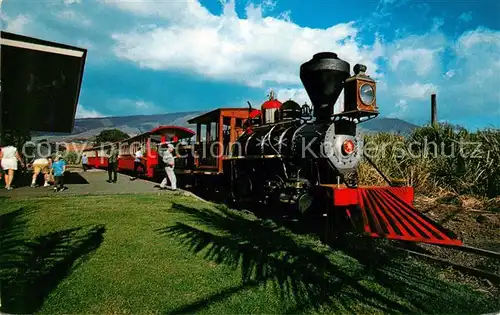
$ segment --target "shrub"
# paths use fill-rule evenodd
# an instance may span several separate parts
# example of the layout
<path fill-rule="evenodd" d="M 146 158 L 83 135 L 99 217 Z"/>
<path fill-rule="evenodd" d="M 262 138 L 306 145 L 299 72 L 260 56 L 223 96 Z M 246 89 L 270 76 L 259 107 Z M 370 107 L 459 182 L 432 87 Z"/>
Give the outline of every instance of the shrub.
<path fill-rule="evenodd" d="M 64 158 L 68 164 L 74 164 L 72 165 L 79 164 L 81 160 L 81 158 L 76 152 L 72 151 L 67 151 L 64 157 Z"/>
<path fill-rule="evenodd" d="M 428 126 L 416 129 L 412 134 L 405 138 L 392 134 L 382 133 L 365 137 L 365 152 L 383 173 L 393 179 L 398 178 L 404 180 L 418 191 L 426 191 L 433 190 L 439 187 L 461 194 L 472 194 L 492 198 L 500 195 L 500 130 L 484 130 L 471 133 L 464 128 L 445 124 L 434 126 Z M 360 184 L 375 185 L 383 184 L 383 180 L 369 164 L 365 158 L 359 169 Z"/>

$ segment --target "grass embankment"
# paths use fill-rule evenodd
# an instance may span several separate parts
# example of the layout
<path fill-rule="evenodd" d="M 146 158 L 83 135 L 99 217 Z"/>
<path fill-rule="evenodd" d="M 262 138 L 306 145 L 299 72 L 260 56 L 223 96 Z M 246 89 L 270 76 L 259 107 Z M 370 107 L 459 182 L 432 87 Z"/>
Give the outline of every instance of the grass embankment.
<path fill-rule="evenodd" d="M 409 184 L 415 187 L 417 192 L 434 193 L 444 190 L 459 195 L 471 195 L 490 200 L 491 208 L 500 210 L 500 200 L 491 200 L 500 196 L 500 130 L 483 130 L 472 133 L 463 128 L 442 124 L 435 127 L 425 127 L 417 129 L 410 135 L 403 139 L 397 135 L 384 133 L 365 137 L 366 152 L 380 169 L 391 178 L 404 179 Z M 382 177 L 365 161 L 361 166 L 359 174 L 361 183 L 377 185 L 384 184 Z"/>
<path fill-rule="evenodd" d="M 1 251 L 2 311 L 9 313 L 84 313 L 88 314 L 201 313 L 229 314 L 246 313 L 344 313 L 348 312 L 363 313 L 469 313 L 482 314 L 500 310 L 500 301 L 463 285 L 448 282 L 431 266 L 391 252 L 389 247 L 365 245 L 343 246 L 336 252 L 322 245 L 313 236 L 299 236 L 268 222 L 259 221 L 251 215 L 238 213 L 182 196 L 120 196 L 55 197 L 13 201 L 0 199 L 1 227 Z"/>

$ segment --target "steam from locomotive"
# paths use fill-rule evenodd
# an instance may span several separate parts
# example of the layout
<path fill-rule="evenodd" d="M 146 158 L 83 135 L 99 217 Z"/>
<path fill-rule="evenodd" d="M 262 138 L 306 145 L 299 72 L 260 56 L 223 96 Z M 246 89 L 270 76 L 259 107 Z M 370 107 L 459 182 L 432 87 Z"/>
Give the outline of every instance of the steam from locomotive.
<path fill-rule="evenodd" d="M 323 184 L 344 184 L 351 188 L 356 186 L 356 171 L 363 155 L 363 142 L 357 133 L 357 124 L 378 115 L 375 93 L 375 81 L 365 74 L 366 66 L 358 64 L 354 67 L 354 75 L 350 76 L 350 64 L 331 52 L 323 52 L 314 55 L 312 59 L 300 66 L 300 77 L 312 103 L 312 109 L 306 104 L 301 106 L 292 100 L 282 103 L 274 99 L 272 92 L 269 100 L 262 105 L 259 119 L 252 119 L 246 129 L 233 146 L 232 156 L 238 159 L 232 160 L 233 177 L 233 192 L 235 199 L 250 198 L 262 198 L 270 202 L 274 201 L 295 203 L 302 213 L 310 206 L 314 187 Z M 334 115 L 334 105 L 344 89 L 344 111 Z"/>

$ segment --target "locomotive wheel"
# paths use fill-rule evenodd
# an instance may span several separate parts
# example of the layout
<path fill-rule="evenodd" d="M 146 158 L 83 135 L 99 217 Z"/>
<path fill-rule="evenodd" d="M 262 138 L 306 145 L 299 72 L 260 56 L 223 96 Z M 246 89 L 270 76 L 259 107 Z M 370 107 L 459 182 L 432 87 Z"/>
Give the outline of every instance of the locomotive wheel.
<path fill-rule="evenodd" d="M 303 214 L 312 206 L 313 202 L 313 196 L 312 196 L 308 193 L 302 193 L 298 198 L 297 202 L 297 206 L 299 213 Z"/>
<path fill-rule="evenodd" d="M 246 201 L 252 197 L 252 193 L 253 189 L 251 180 L 248 176 L 244 176 L 234 180 L 231 184 L 231 196 L 235 205 L 240 206 Z"/>

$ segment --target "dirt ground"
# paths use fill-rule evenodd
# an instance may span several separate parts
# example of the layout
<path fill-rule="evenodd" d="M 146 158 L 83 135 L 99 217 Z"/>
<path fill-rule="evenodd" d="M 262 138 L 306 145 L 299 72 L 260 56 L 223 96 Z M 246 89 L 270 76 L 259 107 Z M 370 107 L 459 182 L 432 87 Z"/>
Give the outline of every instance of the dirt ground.
<path fill-rule="evenodd" d="M 420 195 L 415 195 L 415 207 L 425 215 L 453 232 L 467 245 L 498 252 L 500 252 L 500 198 L 488 200 L 480 200 L 476 198 L 467 196 L 460 196 L 450 193 L 441 193 L 431 197 Z M 466 266 L 488 271 L 495 274 L 500 275 L 500 263 L 498 259 L 483 257 L 470 253 L 466 253 L 450 248 L 446 248 L 423 244 L 417 245 L 427 250 L 439 257 Z M 500 295 L 500 286 L 490 281 L 470 276 L 450 268 L 443 271 L 443 277 L 451 277 L 461 281 L 470 283 L 478 290 L 485 291 L 495 295 Z"/>

